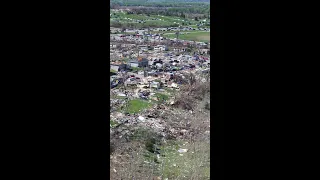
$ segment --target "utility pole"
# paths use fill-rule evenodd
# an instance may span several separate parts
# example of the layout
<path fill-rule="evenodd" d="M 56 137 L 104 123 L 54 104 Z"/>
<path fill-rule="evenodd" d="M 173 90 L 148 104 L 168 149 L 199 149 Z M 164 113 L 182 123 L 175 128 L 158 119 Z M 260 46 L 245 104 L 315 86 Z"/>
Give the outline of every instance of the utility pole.
<path fill-rule="evenodd" d="M 177 41 L 180 33 L 178 30 L 176 33 Z"/>
<path fill-rule="evenodd" d="M 137 55 L 137 59 L 138 59 L 140 55 L 140 50 L 138 46 L 137 51 L 138 51 Z"/>

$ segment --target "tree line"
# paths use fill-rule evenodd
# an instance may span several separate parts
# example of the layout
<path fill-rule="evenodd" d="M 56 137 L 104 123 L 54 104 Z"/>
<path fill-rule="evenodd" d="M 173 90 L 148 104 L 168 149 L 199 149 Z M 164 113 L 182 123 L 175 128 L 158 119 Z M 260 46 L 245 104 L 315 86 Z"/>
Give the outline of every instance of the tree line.
<path fill-rule="evenodd" d="M 127 1 L 121 0 L 114 0 L 110 1 L 110 7 L 111 9 L 117 6 L 136 6 L 155 7 L 188 7 L 192 8 L 197 7 L 206 7 L 210 6 L 210 1 L 208 2 L 202 2 L 196 1 L 192 2 L 177 0 L 171 1 L 155 2 L 143 0 L 125 0 Z"/>
<path fill-rule="evenodd" d="M 210 7 L 196 7 L 194 8 L 166 8 L 168 9 L 162 8 L 132 8 L 128 14 L 144 14 L 148 16 L 153 15 L 176 16 L 178 16 L 182 18 L 193 18 L 197 17 L 197 19 L 202 19 L 209 18 L 210 20 Z"/>
<path fill-rule="evenodd" d="M 111 27 L 120 28 L 134 28 L 132 29 L 145 28 L 149 27 L 153 28 L 168 27 L 177 27 L 180 25 L 176 24 L 159 24 L 156 22 L 151 22 L 147 24 L 141 23 L 136 23 L 124 22 L 120 22 L 122 23 L 115 21 L 110 21 L 110 25 Z"/>

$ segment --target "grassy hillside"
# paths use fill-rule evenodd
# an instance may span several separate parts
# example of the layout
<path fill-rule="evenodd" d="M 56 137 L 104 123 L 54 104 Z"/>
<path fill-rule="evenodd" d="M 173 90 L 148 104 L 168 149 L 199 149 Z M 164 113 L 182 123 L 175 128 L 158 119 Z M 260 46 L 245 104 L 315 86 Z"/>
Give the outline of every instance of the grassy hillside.
<path fill-rule="evenodd" d="M 209 42 L 210 40 L 210 32 L 189 32 L 188 34 L 184 33 L 186 34 L 181 34 L 179 35 L 179 39 L 186 40 L 196 41 L 205 42 Z M 176 35 L 173 33 L 168 33 L 163 35 L 165 36 L 165 37 L 173 39 L 174 38 L 176 38 Z"/>

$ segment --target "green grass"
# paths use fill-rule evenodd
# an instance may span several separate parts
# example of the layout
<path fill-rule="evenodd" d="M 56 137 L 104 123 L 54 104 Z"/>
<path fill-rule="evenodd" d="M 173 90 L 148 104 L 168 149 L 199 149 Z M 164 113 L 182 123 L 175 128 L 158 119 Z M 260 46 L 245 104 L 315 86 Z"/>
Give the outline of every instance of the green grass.
<path fill-rule="evenodd" d="M 171 88 L 166 87 L 164 88 L 167 92 L 171 93 L 175 93 L 177 91 L 175 89 L 171 89 Z"/>
<path fill-rule="evenodd" d="M 139 135 L 137 138 L 144 141 L 146 145 L 146 150 L 143 154 L 145 162 L 146 160 L 150 164 L 155 162 L 154 175 L 161 176 L 162 174 L 162 179 L 199 179 L 203 180 L 210 179 L 210 145 L 204 142 L 197 142 L 194 144 L 186 143 L 181 141 L 169 140 L 165 143 L 159 144 L 151 140 L 153 139 L 147 139 L 154 136 L 146 131 L 140 131 Z M 157 159 L 154 153 L 150 152 L 150 148 L 152 148 L 152 144 L 158 144 L 157 147 L 161 148 L 160 149 L 160 159 Z M 182 157 L 178 151 L 180 148 L 189 150 L 185 153 L 180 153 L 184 155 Z"/>
<path fill-rule="evenodd" d="M 116 16 L 112 15 L 110 18 L 110 25 L 112 25 L 114 21 L 119 21 L 122 25 L 129 26 L 129 24 L 135 24 L 138 28 L 145 27 L 164 27 L 177 26 L 178 24 L 184 26 L 194 25 L 199 22 L 187 18 L 185 19 L 180 18 L 182 17 L 168 16 L 163 16 L 152 15 L 148 16 L 144 14 L 139 14 L 141 15 L 136 14 L 116 13 L 115 12 Z M 145 21 L 144 23 L 140 23 L 133 21 L 135 20 L 141 20 Z M 157 20 L 151 20 L 154 19 L 157 18 Z M 126 19 L 126 18 L 130 18 L 131 19 Z"/>
<path fill-rule="evenodd" d="M 155 93 L 155 96 L 159 98 L 157 99 L 161 99 L 159 100 L 162 101 L 162 99 L 167 100 L 169 99 L 168 95 L 159 93 Z"/>
<path fill-rule="evenodd" d="M 166 31 L 150 31 L 151 33 L 166 34 L 175 33 L 178 31 L 176 30 L 168 30 Z M 181 34 L 184 33 L 188 33 L 186 32 L 190 33 L 205 32 L 207 31 L 192 30 L 188 30 L 184 31 L 181 30 L 180 32 Z"/>
<path fill-rule="evenodd" d="M 165 155 L 161 161 L 164 166 L 162 170 L 163 178 L 174 179 L 189 179 L 193 176 L 193 179 L 210 179 L 210 145 L 203 142 L 197 142 L 197 144 L 187 144 L 183 145 L 182 142 L 175 142 L 173 143 L 171 142 L 166 145 L 161 146 L 161 153 Z M 188 149 L 188 152 L 182 154 L 184 156 L 180 156 L 178 150 L 179 148 Z"/>
<path fill-rule="evenodd" d="M 134 32 L 119 32 L 117 33 L 112 33 L 115 34 L 126 34 L 130 35 L 137 34 Z"/>
<path fill-rule="evenodd" d="M 129 35 L 133 35 L 137 33 L 133 32 L 124 32 L 123 34 Z"/>
<path fill-rule="evenodd" d="M 179 39 L 186 40 L 198 41 L 203 42 L 209 42 L 210 40 L 210 32 L 195 32 L 191 33 L 191 32 L 187 34 L 181 34 L 179 35 Z M 165 37 L 172 38 L 170 39 L 176 38 L 176 35 L 174 34 L 164 34 Z"/>
<path fill-rule="evenodd" d="M 115 99 L 125 99 L 127 97 L 123 96 L 116 96 Z"/>
<path fill-rule="evenodd" d="M 118 123 L 114 122 L 116 121 L 110 120 L 110 125 L 111 127 L 115 127 Z"/>
<path fill-rule="evenodd" d="M 131 67 L 133 71 L 143 71 L 143 68 L 137 67 Z"/>
<path fill-rule="evenodd" d="M 128 106 L 126 110 L 126 112 L 131 113 L 129 114 L 137 113 L 144 109 L 148 108 L 152 105 L 148 101 L 139 99 L 133 99 L 128 102 Z"/>

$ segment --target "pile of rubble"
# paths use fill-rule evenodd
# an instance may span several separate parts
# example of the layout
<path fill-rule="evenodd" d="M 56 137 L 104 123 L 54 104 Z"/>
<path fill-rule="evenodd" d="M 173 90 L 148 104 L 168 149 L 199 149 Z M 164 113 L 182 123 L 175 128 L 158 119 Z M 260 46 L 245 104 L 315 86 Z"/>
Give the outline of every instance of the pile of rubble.
<path fill-rule="evenodd" d="M 110 112 L 114 112 L 115 111 L 119 108 L 125 105 L 126 101 L 125 99 L 110 99 Z"/>
<path fill-rule="evenodd" d="M 116 135 L 118 135 L 118 138 L 121 138 L 125 136 L 130 136 L 134 135 L 134 131 L 139 128 L 144 128 L 153 129 L 154 131 L 159 133 L 165 136 L 164 132 L 165 128 L 165 122 L 163 119 L 157 118 L 151 118 L 142 116 L 132 115 L 125 115 L 121 113 L 120 112 L 117 116 L 115 115 L 111 115 L 111 119 L 117 123 L 115 127 L 111 129 L 111 134 Z"/>
<path fill-rule="evenodd" d="M 110 117 L 116 124 L 115 126 L 111 127 L 111 131 L 112 137 L 123 140 L 134 135 L 136 131 L 140 128 L 146 129 L 150 129 L 163 137 L 178 139 L 183 139 L 197 137 L 201 136 L 206 137 L 206 139 L 210 138 L 209 136 L 210 128 L 209 113 L 203 111 L 203 104 L 199 104 L 191 110 L 185 110 L 178 108 L 176 108 L 173 106 L 177 103 L 175 97 L 163 103 L 154 105 L 152 108 L 146 109 L 141 111 L 137 114 L 126 114 L 118 112 L 111 112 Z M 147 90 L 143 90 L 135 93 L 142 98 L 144 97 L 148 99 L 155 94 Z M 113 101 L 111 108 L 115 108 L 117 103 L 122 105 L 127 101 L 124 99 L 118 99 Z M 124 93 L 127 95 L 129 93 Z"/>
<path fill-rule="evenodd" d="M 153 108 L 143 111 L 137 115 L 124 114 L 119 112 L 111 113 L 110 118 L 118 124 L 111 129 L 111 135 L 115 135 L 119 138 L 126 137 L 134 135 L 134 131 L 139 128 L 146 128 L 151 129 L 157 133 L 164 137 L 168 137 L 181 138 L 189 134 L 188 123 L 183 125 L 178 123 L 178 124 L 171 123 L 174 122 L 174 117 L 179 117 L 170 111 L 172 110 L 165 105 L 161 104 L 153 107 Z M 167 123 L 168 117 L 170 119 L 170 123 L 171 124 Z M 180 116 L 178 120 L 181 118 Z"/>
<path fill-rule="evenodd" d="M 145 91 L 140 91 L 138 92 L 138 96 L 143 99 L 148 99 L 149 95 L 150 95 L 150 91 L 148 90 L 143 90 Z"/>

